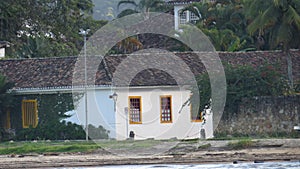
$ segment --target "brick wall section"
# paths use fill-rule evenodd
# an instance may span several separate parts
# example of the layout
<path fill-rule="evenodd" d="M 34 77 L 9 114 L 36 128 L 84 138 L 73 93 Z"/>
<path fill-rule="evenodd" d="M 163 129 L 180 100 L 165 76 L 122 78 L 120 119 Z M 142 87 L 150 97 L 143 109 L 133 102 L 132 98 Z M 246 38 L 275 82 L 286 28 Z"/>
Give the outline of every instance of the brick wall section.
<path fill-rule="evenodd" d="M 244 99 L 239 107 L 239 110 L 237 114 L 230 114 L 222 118 L 215 132 L 229 135 L 247 135 L 258 136 L 262 135 L 266 136 L 269 135 L 273 135 L 277 133 L 284 133 L 288 135 L 294 132 L 293 126 L 300 125 L 300 95 L 295 96 L 277 97 L 266 97 L 252 98 Z"/>

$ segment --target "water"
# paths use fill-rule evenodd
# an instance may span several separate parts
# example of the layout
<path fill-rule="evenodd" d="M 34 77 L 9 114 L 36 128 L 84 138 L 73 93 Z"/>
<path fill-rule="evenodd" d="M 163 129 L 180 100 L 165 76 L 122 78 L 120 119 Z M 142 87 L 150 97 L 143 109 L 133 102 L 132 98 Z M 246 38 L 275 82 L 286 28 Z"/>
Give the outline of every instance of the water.
<path fill-rule="evenodd" d="M 300 169 L 300 161 L 294 162 L 275 162 L 255 163 L 250 163 L 228 164 L 230 163 L 224 164 L 205 164 L 185 165 L 171 165 L 166 164 L 148 165 L 127 165 L 111 166 L 91 167 L 85 168 L 90 169 Z M 68 169 L 86 169 L 84 168 L 65 168 Z"/>

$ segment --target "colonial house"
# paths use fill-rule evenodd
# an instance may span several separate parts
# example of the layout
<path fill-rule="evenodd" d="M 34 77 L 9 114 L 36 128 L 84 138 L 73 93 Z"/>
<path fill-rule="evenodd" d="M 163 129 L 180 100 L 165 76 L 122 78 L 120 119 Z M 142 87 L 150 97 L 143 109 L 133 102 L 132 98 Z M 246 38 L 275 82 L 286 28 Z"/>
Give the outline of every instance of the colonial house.
<path fill-rule="evenodd" d="M 163 58 L 152 63 L 154 65 L 164 64 L 165 68 L 147 67 L 148 63 L 141 60 L 137 60 L 137 65 L 125 64 L 130 55 L 112 55 L 104 57 L 101 61 L 99 65 L 93 66 L 96 57 L 87 57 L 87 69 L 89 73 L 91 68 L 97 70 L 92 74 L 87 73 L 87 84 L 85 89 L 84 85 L 83 78 L 75 78 L 84 75 L 82 65 L 78 65 L 79 57 L 44 58 L 36 59 L 14 59 L 0 60 L 0 72 L 7 77 L 9 81 L 14 82 L 15 86 L 12 90 L 16 95 L 21 95 L 23 98 L 18 100 L 21 106 L 16 108 L 14 112 L 10 111 L 0 119 L 6 122 L 4 127 L 9 128 L 16 129 L 32 127 L 37 127 L 44 112 L 39 111 L 40 101 L 37 95 L 47 95 L 62 93 L 84 93 L 86 88 L 87 94 L 87 120 L 85 109 L 85 95 L 76 101 L 77 105 L 75 110 L 76 114 L 82 125 L 85 125 L 85 121 L 96 126 L 101 125 L 106 129 L 111 131 L 110 137 L 119 140 L 123 140 L 134 136 L 135 139 L 146 139 L 150 138 L 159 139 L 164 139 L 175 138 L 182 139 L 201 138 L 201 130 L 205 132 L 205 138 L 209 138 L 213 137 L 213 113 L 207 113 L 206 119 L 206 123 L 203 123 L 200 111 L 197 115 L 192 113 L 192 106 L 188 101 L 192 93 L 188 83 L 182 82 L 186 79 L 180 79 L 182 74 L 175 74 L 182 72 L 189 71 L 195 76 L 203 73 L 205 69 L 199 57 L 193 53 L 185 52 L 187 53 L 172 53 L 187 65 L 187 67 L 177 67 L 169 62 L 165 63 L 163 59 L 169 57 L 164 53 L 157 53 L 145 54 L 144 56 L 154 55 Z M 274 63 L 279 64 L 282 72 L 286 72 L 286 65 L 285 56 L 279 51 L 261 51 L 257 52 L 238 52 L 234 53 L 226 52 L 219 52 L 218 54 L 222 61 L 230 64 L 243 65 L 259 66 L 265 63 Z M 300 79 L 299 69 L 300 51 L 291 51 L 293 58 L 293 63 L 294 76 L 296 81 Z M 175 68 L 170 71 L 167 70 L 170 68 Z M 206 55 L 206 53 L 201 53 L 201 55 Z M 139 65 L 144 69 L 139 69 Z"/>
<path fill-rule="evenodd" d="M 181 85 L 169 74 L 164 71 L 157 69 L 146 69 L 139 72 L 130 81 L 128 86 L 122 84 L 123 77 L 119 80 L 113 77 L 119 65 L 129 57 L 125 55 L 106 56 L 96 67 L 90 67 L 95 61 L 95 57 L 88 57 L 87 69 L 97 68 L 96 74 L 92 75 L 88 73 L 88 80 L 86 89 L 87 95 L 84 95 L 76 104 L 75 113 L 82 125 L 86 125 L 85 102 L 87 96 L 87 109 L 88 115 L 87 122 L 96 126 L 102 125 L 105 128 L 110 131 L 110 137 L 119 140 L 123 140 L 128 138 L 133 135 L 135 139 L 145 139 L 149 138 L 160 139 L 168 139 L 172 138 L 187 139 L 200 138 L 200 130 L 205 131 L 205 138 L 209 138 L 213 137 L 212 114 L 207 113 L 206 123 L 202 124 L 201 112 L 193 115 L 189 101 L 192 94 L 188 84 Z M 77 69 L 79 57 L 64 57 L 60 58 L 18 59 L 0 60 L 1 73 L 5 75 L 9 81 L 14 82 L 16 86 L 11 90 L 17 95 L 22 95 L 21 106 L 16 112 L 7 112 L 5 119 L 8 123 L 19 118 L 23 123 L 15 125 L 6 125 L 5 128 L 26 128 L 31 127 L 36 128 L 39 124 L 39 118 L 43 112 L 39 111 L 39 98 L 32 98 L 32 96 L 39 95 L 51 95 L 61 93 L 83 93 L 85 88 L 80 78 L 75 75 L 83 73 L 81 68 Z M 194 68 L 191 68 L 193 73 L 198 74 L 203 70 L 198 66 L 202 63 L 196 56 L 192 57 L 187 56 L 184 62 L 197 63 Z M 124 75 L 130 74 L 131 65 L 124 65 L 128 66 L 128 70 L 121 69 L 126 73 Z M 165 54 L 156 53 L 157 56 L 166 57 Z M 146 65 L 146 62 L 139 60 L 141 65 Z M 113 94 L 117 95 L 117 99 L 111 99 Z M 180 66 L 176 69 L 180 70 Z"/>

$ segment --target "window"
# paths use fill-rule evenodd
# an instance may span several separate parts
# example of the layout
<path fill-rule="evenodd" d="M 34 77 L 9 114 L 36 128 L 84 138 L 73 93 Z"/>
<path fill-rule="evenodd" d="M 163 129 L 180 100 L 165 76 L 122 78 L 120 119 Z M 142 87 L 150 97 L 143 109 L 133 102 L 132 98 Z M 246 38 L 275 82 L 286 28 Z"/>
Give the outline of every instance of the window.
<path fill-rule="evenodd" d="M 142 111 L 141 106 L 141 97 L 139 96 L 130 96 L 129 99 L 129 123 L 132 124 L 140 124 L 142 123 L 141 114 Z"/>
<path fill-rule="evenodd" d="M 37 104 L 37 100 L 23 100 L 22 103 L 22 120 L 23 128 L 27 128 L 32 127 L 34 128 L 37 127 L 38 123 L 38 115 Z"/>
<path fill-rule="evenodd" d="M 172 123 L 172 107 L 171 105 L 172 101 L 171 96 L 161 96 L 160 99 L 161 115 L 161 123 Z"/>
<path fill-rule="evenodd" d="M 187 13 L 185 10 L 184 12 L 180 11 L 179 12 L 179 24 L 186 24 L 187 20 Z"/>
<path fill-rule="evenodd" d="M 190 12 L 190 22 L 194 24 L 199 20 L 198 16 L 192 12 Z"/>

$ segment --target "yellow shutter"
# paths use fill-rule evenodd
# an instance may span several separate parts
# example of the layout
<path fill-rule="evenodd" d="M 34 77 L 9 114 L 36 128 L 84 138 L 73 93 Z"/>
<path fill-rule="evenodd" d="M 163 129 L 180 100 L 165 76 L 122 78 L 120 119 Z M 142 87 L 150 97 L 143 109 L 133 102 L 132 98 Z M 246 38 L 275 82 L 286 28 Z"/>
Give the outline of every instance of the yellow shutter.
<path fill-rule="evenodd" d="M 38 115 L 37 104 L 37 100 L 23 100 L 22 103 L 22 120 L 23 128 L 27 128 L 32 127 L 34 128 L 37 127 L 38 123 Z"/>

